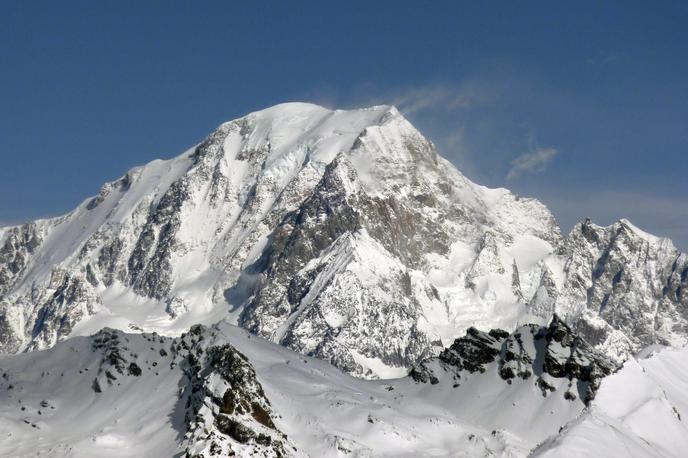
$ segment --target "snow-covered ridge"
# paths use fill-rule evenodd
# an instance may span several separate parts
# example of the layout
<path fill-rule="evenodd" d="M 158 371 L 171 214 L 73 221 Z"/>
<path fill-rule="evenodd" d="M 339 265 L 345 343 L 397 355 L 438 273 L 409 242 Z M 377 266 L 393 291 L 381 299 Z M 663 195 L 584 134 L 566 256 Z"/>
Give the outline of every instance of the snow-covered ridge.
<path fill-rule="evenodd" d="M 538 200 L 516 197 L 506 189 L 489 189 L 467 180 L 394 107 L 380 106 L 357 110 L 331 110 L 311 104 L 289 102 L 222 124 L 204 140 L 174 159 L 153 161 L 102 187 L 101 192 L 64 216 L 0 230 L 0 352 L 7 353 L 49 347 L 65 337 L 92 333 L 104 327 L 178 335 L 194 324 L 226 320 L 300 352 L 320 357 L 355 375 L 374 378 L 403 374 L 425 357 L 435 355 L 470 327 L 514 329 L 519 323 L 548 319 L 555 311 L 618 361 L 652 343 L 683 344 L 688 333 L 688 259 L 666 241 L 647 235 L 624 220 L 605 229 L 584 221 L 565 238 L 548 210 Z"/>

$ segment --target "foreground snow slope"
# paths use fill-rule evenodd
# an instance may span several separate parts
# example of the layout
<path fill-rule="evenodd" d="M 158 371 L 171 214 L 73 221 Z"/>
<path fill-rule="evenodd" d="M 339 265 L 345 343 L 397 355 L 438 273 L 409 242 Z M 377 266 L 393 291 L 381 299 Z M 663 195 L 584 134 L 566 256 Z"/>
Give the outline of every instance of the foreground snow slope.
<path fill-rule="evenodd" d="M 555 311 L 618 361 L 652 343 L 684 344 L 688 328 L 688 260 L 667 241 L 646 234 L 625 220 L 603 229 L 585 220 L 564 238 L 549 211 L 536 200 L 517 197 L 504 189 L 489 189 L 471 182 L 439 155 L 435 149 L 394 107 L 381 106 L 349 111 L 327 109 L 310 104 L 288 102 L 221 125 L 202 142 L 174 159 L 155 161 L 133 169 L 67 215 L 0 230 L 0 353 L 47 348 L 69 335 L 88 335 L 104 327 L 177 335 L 196 323 L 212 323 L 225 319 L 274 342 L 326 360 L 354 375 L 371 378 L 399 376 L 428 356 L 437 354 L 470 326 L 515 328 L 518 323 L 547 320 Z"/>
<path fill-rule="evenodd" d="M 558 457 L 562 456 L 579 457 L 590 456 L 590 451 L 594 450 L 595 456 L 606 457 L 631 456 L 638 457 L 684 457 L 688 448 L 688 427 L 685 422 L 688 417 L 688 348 L 678 349 L 665 349 L 645 359 L 630 359 L 619 372 L 603 381 L 597 396 L 586 413 L 565 427 L 560 434 L 547 441 L 535 451 L 534 456 Z"/>
<path fill-rule="evenodd" d="M 602 356 L 567 339 L 571 331 L 556 320 L 548 327 L 524 327 L 520 334 L 471 332 L 450 353 L 462 361 L 438 359 L 427 360 L 423 370 L 434 374 L 432 382 L 410 377 L 385 381 L 369 381 L 353 378 L 321 360 L 305 357 L 224 323 L 208 329 L 197 326 L 182 337 L 173 339 L 149 334 L 129 334 L 107 329 L 93 336 L 69 339 L 50 349 L 0 359 L 0 456 L 166 456 L 185 455 L 216 456 L 232 452 L 247 456 L 457 456 L 524 456 L 539 443 L 558 432 L 560 426 L 578 417 L 585 407 L 581 397 L 567 395 L 568 391 L 586 392 L 586 382 L 571 374 L 558 374 L 555 369 L 574 362 L 579 371 L 605 361 Z M 509 376 L 504 374 L 505 361 L 493 358 L 519 340 L 525 343 L 517 363 L 533 376 Z M 491 360 L 480 352 L 497 343 L 488 337 L 493 334 L 505 339 Z"/>
<path fill-rule="evenodd" d="M 128 334 L 106 329 L 91 337 L 74 337 L 47 350 L 0 358 L 0 456 L 149 457 L 190 456 L 326 456 L 465 456 L 469 457 L 582 456 L 618 457 L 625 456 L 680 457 L 688 446 L 688 432 L 680 415 L 688 414 L 688 350 L 663 350 L 644 359 L 630 359 L 621 370 L 610 375 L 611 362 L 574 334 L 557 317 L 547 326 L 527 325 L 510 334 L 499 330 L 484 332 L 472 329 L 438 357 L 426 360 L 408 377 L 384 381 L 367 381 L 351 377 L 323 361 L 301 355 L 226 323 L 207 328 L 196 326 L 181 337 L 173 338 L 150 334 Z"/>

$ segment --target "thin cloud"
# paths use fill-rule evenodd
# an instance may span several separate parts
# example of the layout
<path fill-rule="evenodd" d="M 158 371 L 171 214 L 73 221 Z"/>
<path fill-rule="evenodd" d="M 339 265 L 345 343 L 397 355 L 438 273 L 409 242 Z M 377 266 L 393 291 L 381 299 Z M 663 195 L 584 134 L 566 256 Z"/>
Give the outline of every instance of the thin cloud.
<path fill-rule="evenodd" d="M 500 128 L 487 129 L 486 124 L 491 122 L 492 118 L 491 112 L 503 113 L 499 107 L 503 98 L 511 91 L 511 82 L 506 78 L 484 77 L 473 77 L 454 82 L 431 82 L 417 86 L 395 88 L 380 90 L 371 86 L 364 88 L 358 93 L 358 97 L 352 97 L 346 105 L 353 106 L 365 106 L 381 104 L 392 104 L 418 128 L 426 137 L 434 142 L 442 155 L 451 161 L 464 173 L 476 181 L 487 182 L 488 178 L 481 173 L 481 168 L 477 166 L 475 153 L 485 151 L 478 146 L 484 130 L 496 131 Z M 482 124 L 479 132 L 472 128 L 477 122 Z"/>
<path fill-rule="evenodd" d="M 410 115 L 427 110 L 438 110 L 450 112 L 458 109 L 467 108 L 474 102 L 476 96 L 471 87 L 465 85 L 460 87 L 454 87 L 446 85 L 431 85 L 424 87 L 409 89 L 392 97 L 392 102 L 400 111 L 406 115 Z"/>
<path fill-rule="evenodd" d="M 509 181 L 527 173 L 539 173 L 545 170 L 547 167 L 556 156 L 558 152 L 556 148 L 541 148 L 537 147 L 533 152 L 523 154 L 514 159 L 511 163 L 511 167 L 506 176 L 506 180 Z"/>
<path fill-rule="evenodd" d="M 615 54 L 603 50 L 599 50 L 595 55 L 589 58 L 586 62 L 591 65 L 598 65 L 602 66 L 606 65 L 611 64 L 619 60 L 619 56 Z"/>
<path fill-rule="evenodd" d="M 344 97 L 328 94 L 324 97 L 321 89 L 317 94 L 309 94 L 309 99 L 322 100 L 340 99 L 341 105 L 357 108 L 364 106 L 383 104 L 394 104 L 405 116 L 414 115 L 431 116 L 439 114 L 458 114 L 478 106 L 482 106 L 492 103 L 506 91 L 508 84 L 505 80 L 499 79 L 473 77 L 457 82 L 430 82 L 422 85 L 391 88 L 380 88 L 371 84 L 366 84 L 353 89 L 351 93 Z"/>

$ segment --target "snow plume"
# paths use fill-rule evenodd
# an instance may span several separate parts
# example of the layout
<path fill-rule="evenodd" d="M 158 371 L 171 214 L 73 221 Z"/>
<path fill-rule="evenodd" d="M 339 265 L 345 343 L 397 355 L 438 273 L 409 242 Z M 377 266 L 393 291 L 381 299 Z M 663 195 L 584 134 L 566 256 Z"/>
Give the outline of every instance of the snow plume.
<path fill-rule="evenodd" d="M 512 161 L 511 166 L 506 176 L 506 180 L 511 180 L 516 178 L 525 173 L 538 173 L 544 171 L 552 160 L 555 158 L 558 152 L 556 148 L 542 148 L 538 147 L 532 152 L 523 154 L 519 156 Z"/>
<path fill-rule="evenodd" d="M 440 108 L 444 111 L 452 111 L 463 108 L 468 108 L 474 100 L 476 95 L 471 85 L 465 84 L 458 87 L 440 84 L 417 87 L 407 90 L 393 97 L 393 102 L 399 109 L 403 113 L 407 115 L 427 110 L 435 110 Z"/>
<path fill-rule="evenodd" d="M 483 135 L 475 125 L 475 117 L 495 107 L 508 91 L 509 82 L 478 76 L 455 82 L 430 82 L 426 84 L 387 91 L 378 88 L 377 92 L 382 93 L 382 97 L 377 96 L 366 99 L 362 105 L 370 105 L 380 103 L 392 104 L 414 124 L 418 123 L 437 146 L 439 152 L 459 167 L 462 172 L 473 178 L 484 178 L 484 172 L 476 161 L 475 152 L 482 149 L 476 147 L 476 139 Z M 490 124 L 495 120 L 490 116 L 486 123 Z"/>

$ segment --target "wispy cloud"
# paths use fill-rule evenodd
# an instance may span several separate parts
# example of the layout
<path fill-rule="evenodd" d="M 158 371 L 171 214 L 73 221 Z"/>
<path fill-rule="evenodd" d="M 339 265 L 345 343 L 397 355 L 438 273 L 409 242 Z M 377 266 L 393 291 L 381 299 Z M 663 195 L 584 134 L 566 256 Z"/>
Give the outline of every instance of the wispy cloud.
<path fill-rule="evenodd" d="M 602 66 L 606 65 L 611 64 L 619 60 L 619 55 L 603 50 L 598 50 L 596 54 L 587 59 L 587 64 L 592 65 L 598 65 Z"/>
<path fill-rule="evenodd" d="M 411 115 L 420 112 L 430 110 L 439 110 L 447 112 L 468 108 L 475 102 L 478 95 L 475 90 L 471 85 L 466 84 L 455 86 L 443 84 L 436 84 L 415 88 L 411 88 L 396 94 L 392 95 L 391 101 L 400 111 L 406 115 Z"/>
<path fill-rule="evenodd" d="M 456 114 L 463 113 L 481 106 L 490 105 L 499 99 L 507 90 L 511 83 L 508 79 L 503 78 L 499 79 L 490 77 L 477 76 L 454 82 L 431 82 L 417 86 L 396 88 L 379 92 L 367 100 L 379 101 L 395 105 L 406 116 L 419 114 L 448 113 Z"/>
<path fill-rule="evenodd" d="M 526 173 L 538 173 L 544 171 L 558 153 L 557 149 L 552 147 L 546 148 L 537 147 L 534 151 L 520 155 L 511 162 L 511 166 L 506 176 L 506 180 L 509 181 L 514 179 Z"/>
<path fill-rule="evenodd" d="M 463 172 L 478 181 L 485 182 L 474 162 L 471 129 L 467 121 L 476 110 L 492 103 L 504 92 L 505 86 L 502 80 L 479 77 L 474 77 L 459 81 L 433 81 L 414 86 L 387 87 L 383 88 L 373 83 L 365 83 L 352 88 L 346 93 L 331 87 L 321 87 L 315 88 L 293 98 L 308 100 L 330 108 L 356 108 L 384 104 L 394 105 L 405 116 L 429 139 L 433 141 L 442 155 L 453 162 Z"/>
<path fill-rule="evenodd" d="M 495 77 L 491 75 L 475 75 L 459 81 L 435 81 L 416 86 L 386 88 L 382 89 L 373 85 L 362 87 L 352 96 L 345 99 L 345 106 L 356 107 L 383 104 L 394 104 L 425 136 L 436 144 L 440 153 L 455 164 L 461 171 L 476 181 L 498 185 L 497 181 L 486 176 L 483 172 L 486 168 L 478 166 L 479 162 L 490 155 L 490 162 L 494 164 L 507 164 L 508 158 L 492 155 L 483 145 L 483 137 L 493 137 L 494 133 L 500 130 L 498 117 L 505 111 L 501 107 L 503 99 L 513 92 L 512 82 L 503 76 Z M 505 146 L 499 152 L 511 150 L 511 146 Z M 499 174 L 498 180 L 503 179 L 503 174 Z"/>

